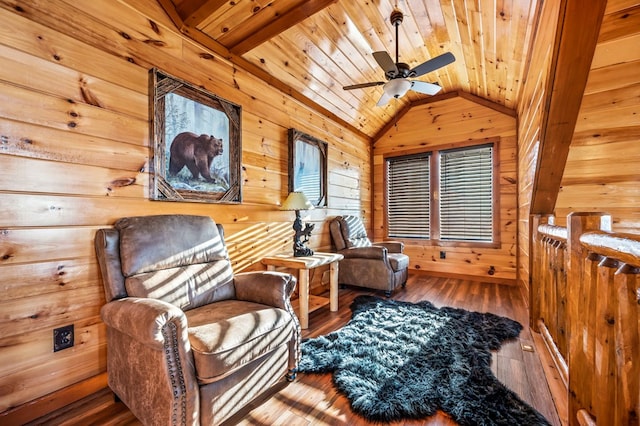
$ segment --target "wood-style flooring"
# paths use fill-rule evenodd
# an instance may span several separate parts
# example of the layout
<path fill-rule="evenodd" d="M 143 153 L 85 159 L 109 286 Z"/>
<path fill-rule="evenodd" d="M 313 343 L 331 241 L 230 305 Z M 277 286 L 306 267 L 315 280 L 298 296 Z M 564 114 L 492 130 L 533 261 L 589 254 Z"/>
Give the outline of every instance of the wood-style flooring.
<path fill-rule="evenodd" d="M 447 278 L 438 278 L 416 273 L 410 275 L 406 288 L 399 289 L 392 295 L 393 299 L 414 302 L 427 299 L 437 306 L 450 306 L 483 312 L 490 312 L 517 320 L 526 327 L 516 341 L 507 343 L 493 355 L 492 369 L 497 378 L 545 416 L 553 426 L 564 424 L 557 413 L 543 369 L 552 368 L 546 358 L 537 356 L 540 349 L 535 347 L 534 338 L 528 328 L 528 314 L 518 288 L 510 286 Z M 295 382 L 283 385 L 267 398 L 254 404 L 246 411 L 231 419 L 227 424 L 248 425 L 373 425 L 352 412 L 347 399 L 333 388 L 330 374 L 319 375 L 299 374 Z M 31 424 L 64 425 L 140 425 L 122 402 L 114 402 L 113 395 L 108 389 L 104 390 L 36 421 Z M 311 313 L 309 330 L 303 330 L 303 337 L 312 337 L 328 333 L 346 324 L 351 316 L 349 306 L 354 297 L 363 294 L 374 294 L 384 298 L 383 294 L 353 287 L 339 289 L 339 311 L 330 313 L 327 307 Z M 456 425 L 443 412 L 429 418 L 391 423 L 393 425 Z M 523 344 L 535 348 L 534 352 L 523 350 Z"/>

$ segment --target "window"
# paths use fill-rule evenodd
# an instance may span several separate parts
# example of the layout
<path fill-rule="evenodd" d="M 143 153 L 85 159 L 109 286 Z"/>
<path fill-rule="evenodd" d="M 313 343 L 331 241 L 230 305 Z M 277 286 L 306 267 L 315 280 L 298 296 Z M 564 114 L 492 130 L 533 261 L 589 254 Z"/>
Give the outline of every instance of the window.
<path fill-rule="evenodd" d="M 292 128 L 288 130 L 289 148 L 289 192 L 298 191 L 303 192 L 309 201 L 316 207 L 327 207 L 327 154 L 328 144 L 312 136 Z"/>
<path fill-rule="evenodd" d="M 495 235 L 494 166 L 495 144 L 490 143 L 405 156 L 386 158 L 387 172 L 387 233 L 389 237 L 437 240 L 444 242 L 495 243 Z"/>
<path fill-rule="evenodd" d="M 388 190 L 387 204 L 388 230 L 389 236 L 400 238 L 430 238 L 430 178 L 430 154 L 399 158 L 387 162 Z"/>
<path fill-rule="evenodd" d="M 491 242 L 493 237 L 493 174 L 492 145 L 479 147 L 452 150 L 440 152 L 440 240 L 476 241 Z"/>

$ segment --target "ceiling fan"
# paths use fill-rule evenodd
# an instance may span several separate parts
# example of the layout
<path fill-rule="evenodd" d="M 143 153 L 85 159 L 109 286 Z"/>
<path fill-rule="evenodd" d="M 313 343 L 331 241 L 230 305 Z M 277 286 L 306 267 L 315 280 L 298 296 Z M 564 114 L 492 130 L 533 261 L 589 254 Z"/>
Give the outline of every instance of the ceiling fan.
<path fill-rule="evenodd" d="M 377 104 L 377 106 L 383 106 L 392 98 L 399 98 L 405 95 L 409 89 L 410 90 L 430 95 L 434 95 L 440 91 L 442 87 L 437 84 L 409 79 L 414 77 L 418 77 L 443 67 L 455 61 L 455 57 L 452 53 L 448 52 L 428 60 L 413 68 L 409 68 L 408 64 L 399 62 L 398 43 L 398 29 L 403 20 L 403 12 L 395 8 L 390 15 L 390 22 L 396 27 L 396 38 L 395 42 L 396 52 L 396 60 L 394 62 L 390 55 L 385 51 L 374 52 L 373 57 L 381 68 L 385 71 L 385 76 L 388 82 L 383 81 L 364 83 L 354 85 L 344 86 L 343 90 L 349 90 L 381 85 L 383 85 L 383 94 Z"/>

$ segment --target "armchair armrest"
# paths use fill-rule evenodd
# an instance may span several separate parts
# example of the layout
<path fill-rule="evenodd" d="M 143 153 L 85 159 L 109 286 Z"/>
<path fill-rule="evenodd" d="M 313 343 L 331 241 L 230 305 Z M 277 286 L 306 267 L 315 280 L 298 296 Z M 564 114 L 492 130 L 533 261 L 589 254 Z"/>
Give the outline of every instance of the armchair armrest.
<path fill-rule="evenodd" d="M 235 274 L 234 281 L 237 299 L 269 305 L 283 309 L 288 310 L 289 299 L 295 288 L 297 281 L 293 275 L 274 271 L 255 271 Z"/>
<path fill-rule="evenodd" d="M 370 246 L 368 247 L 353 247 L 342 250 L 338 252 L 343 255 L 345 259 L 352 258 L 359 258 L 376 259 L 385 260 L 387 257 L 387 248 L 380 246 Z"/>
<path fill-rule="evenodd" d="M 376 242 L 372 245 L 377 246 L 386 247 L 389 253 L 403 253 L 404 247 L 404 243 L 399 241 L 385 241 L 381 242 Z"/>
<path fill-rule="evenodd" d="M 187 329 L 187 320 L 182 310 L 168 303 L 153 299 L 129 297 L 109 302 L 101 308 L 101 316 L 107 327 L 107 343 L 112 354 L 107 358 L 108 380 L 109 386 L 114 392 L 144 424 L 170 424 L 172 419 L 186 418 L 190 420 L 194 414 L 197 418 L 200 405 L 198 387 Z M 152 396 L 138 397 L 150 390 L 154 391 Z"/>
<path fill-rule="evenodd" d="M 175 306 L 159 300 L 153 299 L 128 297 L 110 302 L 101 308 L 101 317 L 106 325 L 113 328 L 139 342 L 156 350 L 163 350 L 164 340 L 163 327 L 172 321 L 176 326 L 177 335 L 181 337 L 182 342 L 188 351 L 189 343 L 187 333 L 187 320 L 182 310 Z"/>

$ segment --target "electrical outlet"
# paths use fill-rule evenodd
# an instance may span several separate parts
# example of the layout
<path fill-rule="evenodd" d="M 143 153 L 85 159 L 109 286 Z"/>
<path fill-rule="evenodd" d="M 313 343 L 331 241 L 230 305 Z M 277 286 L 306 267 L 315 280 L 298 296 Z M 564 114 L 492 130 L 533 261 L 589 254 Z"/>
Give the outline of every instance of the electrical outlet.
<path fill-rule="evenodd" d="M 523 351 L 532 352 L 534 352 L 534 347 L 532 345 L 521 343 L 521 347 Z"/>
<path fill-rule="evenodd" d="M 72 324 L 70 325 L 64 326 L 53 330 L 53 351 L 55 352 L 74 346 L 74 325 Z"/>
<path fill-rule="evenodd" d="M 446 252 L 444 251 L 440 251 L 440 259 L 446 259 Z"/>

